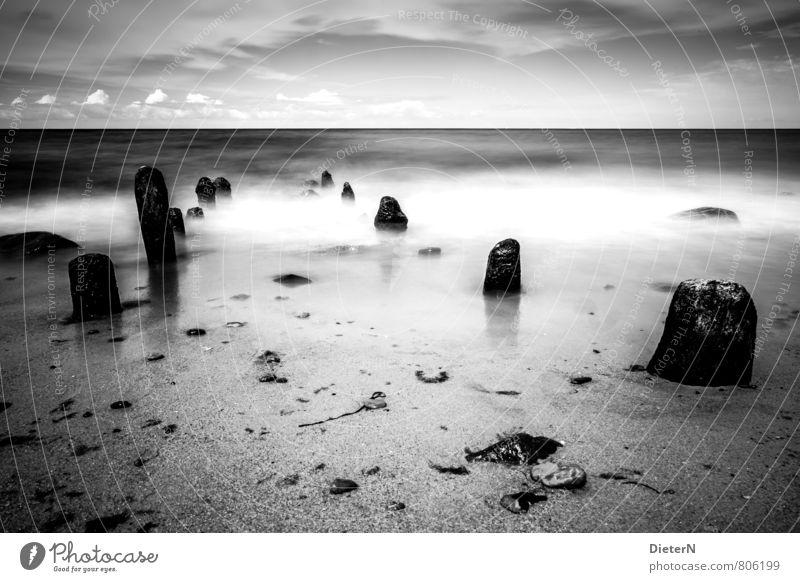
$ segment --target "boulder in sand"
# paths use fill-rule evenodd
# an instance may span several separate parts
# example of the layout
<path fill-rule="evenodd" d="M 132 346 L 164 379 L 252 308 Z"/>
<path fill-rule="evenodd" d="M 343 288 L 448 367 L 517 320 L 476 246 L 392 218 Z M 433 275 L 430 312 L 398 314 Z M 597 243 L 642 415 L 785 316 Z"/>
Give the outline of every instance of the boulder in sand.
<path fill-rule="evenodd" d="M 151 265 L 174 262 L 176 258 L 173 229 L 169 227 L 168 219 L 169 203 L 169 194 L 162 174 L 158 169 L 147 166 L 142 166 L 137 171 L 134 182 L 136 200 L 141 231 L 148 262 Z"/>
<path fill-rule="evenodd" d="M 231 186 L 230 182 L 224 177 L 216 177 L 213 182 L 213 184 L 215 191 L 215 198 L 224 199 L 232 199 L 232 195 Z"/>
<path fill-rule="evenodd" d="M 334 184 L 331 173 L 326 170 L 322 172 L 321 177 L 320 184 L 322 188 L 330 188 L 334 187 Z"/>
<path fill-rule="evenodd" d="M 647 367 L 648 373 L 679 383 L 699 386 L 748 385 L 751 380 L 757 325 L 757 313 L 750 295 L 744 287 L 736 282 L 698 279 L 682 281 L 675 292 L 668 313 L 664 331 L 658 346 Z"/>
<path fill-rule="evenodd" d="M 378 211 L 374 219 L 374 227 L 379 230 L 402 231 L 407 229 L 408 220 L 396 199 L 390 196 L 385 196 L 381 198 Z"/>
<path fill-rule="evenodd" d="M 168 213 L 168 218 L 169 226 L 176 232 L 180 234 L 185 234 L 185 226 L 183 218 L 182 211 L 178 208 L 169 208 Z"/>
<path fill-rule="evenodd" d="M 488 257 L 484 285 L 484 293 L 493 294 L 519 293 L 521 289 L 521 278 L 520 245 L 516 240 L 510 238 L 499 242 L 492 249 Z"/>
<path fill-rule="evenodd" d="M 0 236 L 0 253 L 22 253 L 26 255 L 38 255 L 45 254 L 52 249 L 77 248 L 78 244 L 57 234 L 40 231 L 32 231 L 30 232 L 18 233 Z"/>
<path fill-rule="evenodd" d="M 737 214 L 730 210 L 714 207 L 699 207 L 672 214 L 671 218 L 679 219 L 700 220 L 706 220 L 715 219 L 721 221 L 739 222 Z"/>
<path fill-rule="evenodd" d="M 200 178 L 195 190 L 198 198 L 198 203 L 201 207 L 214 208 L 216 201 L 216 189 L 213 182 L 206 176 Z"/>
<path fill-rule="evenodd" d="M 97 253 L 91 253 L 78 256 L 69 262 L 68 269 L 73 308 L 72 321 L 83 321 L 111 315 L 122 311 L 113 262 L 108 256 Z"/>

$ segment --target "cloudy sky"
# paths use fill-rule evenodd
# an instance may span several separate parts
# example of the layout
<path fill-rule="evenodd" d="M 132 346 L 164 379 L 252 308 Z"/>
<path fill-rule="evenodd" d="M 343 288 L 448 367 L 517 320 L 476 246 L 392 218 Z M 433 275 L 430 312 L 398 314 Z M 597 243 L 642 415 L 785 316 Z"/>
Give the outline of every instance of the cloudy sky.
<path fill-rule="evenodd" d="M 795 0 L 676 0 L 664 3 L 653 0 L 500 0 L 488 1 L 282 0 L 0 0 L 0 44 L 4 60 L 0 73 L 0 117 L 19 120 L 24 127 L 620 127 L 800 127 L 800 95 L 797 64 L 800 53 L 800 4 Z"/>

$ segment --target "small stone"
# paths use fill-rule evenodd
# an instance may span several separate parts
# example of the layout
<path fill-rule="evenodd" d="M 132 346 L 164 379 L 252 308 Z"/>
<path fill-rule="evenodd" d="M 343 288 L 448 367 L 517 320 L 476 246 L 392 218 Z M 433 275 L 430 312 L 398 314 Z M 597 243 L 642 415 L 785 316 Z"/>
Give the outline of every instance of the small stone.
<path fill-rule="evenodd" d="M 500 505 L 509 511 L 516 514 L 527 513 L 531 506 L 536 503 L 547 499 L 546 495 L 537 494 L 533 492 L 525 491 L 527 492 L 522 492 L 504 495 L 500 500 Z"/>
<path fill-rule="evenodd" d="M 550 488 L 556 488 L 575 489 L 583 487 L 586 482 L 586 473 L 582 468 L 577 465 L 571 464 L 559 464 L 556 470 L 542 477 L 541 480 L 542 484 Z"/>
<path fill-rule="evenodd" d="M 370 468 L 363 471 L 363 475 L 371 476 L 376 474 L 381 471 L 379 466 L 375 466 Z"/>
<path fill-rule="evenodd" d="M 295 317 L 299 319 L 305 319 L 309 318 L 311 314 L 308 312 L 301 312 L 295 314 Z"/>
<path fill-rule="evenodd" d="M 124 400 L 119 400 L 121 401 L 116 401 L 112 403 L 111 402 L 110 408 L 115 410 L 128 408 L 132 406 L 133 405 L 129 402 Z"/>
<path fill-rule="evenodd" d="M 276 383 L 283 384 L 288 382 L 288 379 L 284 377 L 277 377 L 275 381 Z"/>
<path fill-rule="evenodd" d="M 388 509 L 392 511 L 399 511 L 403 510 L 407 507 L 406 506 L 403 502 L 399 502 L 393 501 L 388 504 Z"/>
<path fill-rule="evenodd" d="M 439 247 L 428 247 L 424 248 L 418 250 L 418 255 L 425 256 L 440 256 L 443 250 Z"/>
<path fill-rule="evenodd" d="M 579 385 L 587 383 L 592 381 L 592 378 L 588 376 L 574 376 L 570 378 L 570 383 L 575 385 Z"/>
<path fill-rule="evenodd" d="M 206 330 L 205 330 L 201 328 L 194 328 L 186 330 L 186 334 L 188 336 L 202 336 L 206 335 Z"/>
<path fill-rule="evenodd" d="M 128 338 L 125 336 L 115 336 L 107 340 L 111 343 L 116 343 L 121 342 L 126 340 Z"/>
<path fill-rule="evenodd" d="M 330 489 L 330 493 L 336 495 L 347 493 L 354 491 L 360 486 L 357 483 L 348 479 L 338 478 L 334 480 L 334 481 Z"/>
<path fill-rule="evenodd" d="M 277 377 L 274 373 L 268 373 L 259 377 L 259 382 L 265 383 L 269 383 L 276 382 L 278 378 Z"/>
<path fill-rule="evenodd" d="M 246 326 L 245 322 L 232 321 L 226 323 L 226 327 L 231 328 L 240 328 Z"/>
<path fill-rule="evenodd" d="M 273 278 L 273 282 L 279 283 L 285 286 L 291 287 L 309 284 L 313 281 L 305 277 L 294 274 L 286 274 L 284 275 L 280 275 Z"/>
<path fill-rule="evenodd" d="M 629 366 L 629 367 L 625 369 L 626 371 L 635 372 L 642 372 L 646 371 L 646 367 L 642 365 L 638 364 L 634 364 Z"/>
<path fill-rule="evenodd" d="M 242 293 L 231 296 L 231 299 L 236 300 L 245 300 L 250 298 L 249 294 Z"/>
<path fill-rule="evenodd" d="M 157 361 L 162 359 L 166 356 L 160 353 L 150 352 L 151 353 L 147 353 L 145 357 L 147 361 Z"/>

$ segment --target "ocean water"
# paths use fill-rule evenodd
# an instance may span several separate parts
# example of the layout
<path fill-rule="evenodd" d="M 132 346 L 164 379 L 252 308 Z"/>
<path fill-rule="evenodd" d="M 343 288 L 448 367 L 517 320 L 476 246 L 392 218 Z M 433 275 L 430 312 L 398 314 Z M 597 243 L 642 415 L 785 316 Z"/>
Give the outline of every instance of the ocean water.
<path fill-rule="evenodd" d="M 18 133 L 4 166 L 5 178 L 0 218 L 0 234 L 30 230 L 51 230 L 78 242 L 84 250 L 109 253 L 117 266 L 123 300 L 133 287 L 151 284 L 155 301 L 169 301 L 196 319 L 211 299 L 245 293 L 265 305 L 277 295 L 292 295 L 296 308 L 333 318 L 379 322 L 386 337 L 414 330 L 430 340 L 458 344 L 480 338 L 528 348 L 547 335 L 554 357 L 563 341 L 590 343 L 617 338 L 632 309 L 652 315 L 638 317 L 636 334 L 624 336 L 631 348 L 657 343 L 662 313 L 668 304 L 670 287 L 689 277 L 736 279 L 751 291 L 760 315 L 768 316 L 780 293 L 783 308 L 771 322 L 775 351 L 793 334 L 800 282 L 785 295 L 800 229 L 800 131 L 624 130 L 386 130 L 25 131 Z M 173 291 L 165 292 L 147 269 L 136 218 L 132 176 L 140 165 L 154 165 L 164 173 L 173 205 L 185 210 L 198 204 L 193 190 L 200 176 L 225 176 L 233 186 L 233 201 L 206 212 L 206 220 L 187 224 L 187 237 L 177 239 L 180 260 Z M 486 257 L 493 244 L 509 236 L 521 241 L 524 293 L 517 301 L 493 302 L 482 299 L 481 288 Z M 409 230 L 402 236 L 380 236 L 371 224 L 381 196 L 395 196 L 409 219 Z M 675 221 L 669 214 L 697 206 L 719 206 L 737 212 L 741 224 Z M 318 179 L 324 168 L 332 172 L 336 187 L 313 199 L 298 199 L 303 179 Z M 273 276 L 290 272 L 310 277 L 314 284 L 289 292 L 271 281 Z M 353 186 L 357 203 L 344 206 L 339 195 L 345 180 Z M 442 246 L 442 257 L 422 258 L 416 251 L 425 246 Z M 348 252 L 331 251 L 334 246 L 354 247 Z"/>

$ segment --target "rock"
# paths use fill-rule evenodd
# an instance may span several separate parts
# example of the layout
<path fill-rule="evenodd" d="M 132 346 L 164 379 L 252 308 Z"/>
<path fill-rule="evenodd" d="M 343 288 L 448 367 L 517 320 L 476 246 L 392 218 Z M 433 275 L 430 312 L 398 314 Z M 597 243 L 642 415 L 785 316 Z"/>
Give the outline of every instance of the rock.
<path fill-rule="evenodd" d="M 403 510 L 407 507 L 406 506 L 403 502 L 399 502 L 393 501 L 388 504 L 388 509 L 394 511 L 399 511 Z"/>
<path fill-rule="evenodd" d="M 418 255 L 425 256 L 441 256 L 442 251 L 440 247 L 428 247 L 418 250 Z"/>
<path fill-rule="evenodd" d="M 185 226 L 183 218 L 182 211 L 178 208 L 169 208 L 168 213 L 168 222 L 169 226 L 176 232 L 180 234 L 185 234 Z"/>
<path fill-rule="evenodd" d="M 500 505 L 509 511 L 516 514 L 525 513 L 536 503 L 547 500 L 547 496 L 528 491 L 504 495 L 500 500 Z"/>
<path fill-rule="evenodd" d="M 573 376 L 571 377 L 570 378 L 570 383 L 575 385 L 579 385 L 593 381 L 592 380 L 592 378 L 588 376 Z"/>
<path fill-rule="evenodd" d="M 312 198 L 319 197 L 319 195 L 315 190 L 311 189 L 305 189 L 300 195 L 300 197 L 305 198 Z"/>
<path fill-rule="evenodd" d="M 204 213 L 202 208 L 198 207 L 193 207 L 188 209 L 186 214 L 187 220 L 192 219 L 196 220 L 204 218 Z"/>
<path fill-rule="evenodd" d="M 743 286 L 735 282 L 698 279 L 692 279 L 681 282 L 671 302 L 663 334 L 658 346 L 647 367 L 648 373 L 679 383 L 700 386 L 748 385 L 751 380 L 756 335 L 757 317 L 756 309 L 748 292 Z"/>
<path fill-rule="evenodd" d="M 354 491 L 359 487 L 357 483 L 351 480 L 347 479 L 338 478 L 334 480 L 334 481 L 330 489 L 330 493 L 335 495 L 342 494 Z"/>
<path fill-rule="evenodd" d="M 223 199 L 227 200 L 231 200 L 232 198 L 231 184 L 226 178 L 222 177 L 216 177 L 213 182 L 213 184 L 215 191 L 215 198 Z"/>
<path fill-rule="evenodd" d="M 716 219 L 722 221 L 740 222 L 735 212 L 725 209 L 714 207 L 699 207 L 672 214 L 671 218 L 679 219 L 702 220 Z"/>
<path fill-rule="evenodd" d="M 371 476 L 376 474 L 381 471 L 379 466 L 374 466 L 370 468 L 363 471 L 362 472 L 364 475 Z"/>
<path fill-rule="evenodd" d="M 273 281 L 289 287 L 299 286 L 309 284 L 313 281 L 305 277 L 294 274 L 286 274 L 284 275 L 280 275 L 273 278 Z"/>
<path fill-rule="evenodd" d="M 466 467 L 462 465 L 456 466 L 445 466 L 429 462 L 429 467 L 434 470 L 440 473 L 444 474 L 461 475 L 466 475 L 471 473 Z"/>
<path fill-rule="evenodd" d="M 334 183 L 331 174 L 326 170 L 322 172 L 321 177 L 320 184 L 323 189 L 330 188 L 334 187 Z"/>
<path fill-rule="evenodd" d="M 311 314 L 308 312 L 301 312 L 295 314 L 295 317 L 299 319 L 305 319 L 309 318 Z"/>
<path fill-rule="evenodd" d="M 383 392 L 378 391 L 373 393 L 371 397 L 362 401 L 363 407 L 369 410 L 374 410 L 379 409 L 386 408 L 387 404 L 385 400 L 386 396 Z"/>
<path fill-rule="evenodd" d="M 355 197 L 354 192 L 349 182 L 344 182 L 343 189 L 341 194 L 341 198 L 343 202 L 351 203 L 355 202 Z"/>
<path fill-rule="evenodd" d="M 642 365 L 638 364 L 633 364 L 626 368 L 625 371 L 636 372 L 641 372 L 646 371 L 646 367 Z"/>
<path fill-rule="evenodd" d="M 275 382 L 278 378 L 276 374 L 272 373 L 268 373 L 259 377 L 259 382 L 266 383 L 270 383 Z"/>
<path fill-rule="evenodd" d="M 164 354 L 154 352 L 150 352 L 145 355 L 146 362 L 147 361 L 157 361 L 165 358 Z"/>
<path fill-rule="evenodd" d="M 12 406 L 12 403 L 5 401 L 0 401 L 0 412 L 2 412 L 6 410 Z"/>
<path fill-rule="evenodd" d="M 113 262 L 108 256 L 96 253 L 80 255 L 69 262 L 68 269 L 73 309 L 71 321 L 83 321 L 108 316 L 122 311 L 122 306 L 120 302 Z"/>
<path fill-rule="evenodd" d="M 415 377 L 420 381 L 424 383 L 441 383 L 445 382 L 449 379 L 449 374 L 445 371 L 441 371 L 435 376 L 426 376 L 423 371 L 417 370 L 415 373 Z"/>
<path fill-rule="evenodd" d="M 116 401 L 112 403 L 111 402 L 110 408 L 114 410 L 116 410 L 128 408 L 132 406 L 133 405 L 129 402 L 124 400 L 119 400 L 121 401 Z"/>
<path fill-rule="evenodd" d="M 475 452 L 466 449 L 466 461 L 471 462 L 492 462 L 510 465 L 529 465 L 539 460 L 544 459 L 556 452 L 558 448 L 562 446 L 560 442 L 541 436 L 534 437 L 526 433 L 515 433 L 502 439 L 482 450 Z"/>
<path fill-rule="evenodd" d="M 238 328 L 246 326 L 246 322 L 233 321 L 225 323 L 226 327 L 231 328 Z"/>
<path fill-rule="evenodd" d="M 199 206 L 214 209 L 216 202 L 216 189 L 213 182 L 206 176 L 200 178 L 196 187 L 195 191 L 197 195 Z"/>
<path fill-rule="evenodd" d="M 549 472 L 541 477 L 541 481 L 544 486 L 551 488 L 575 489 L 583 487 L 586 482 L 586 473 L 580 466 L 573 464 L 559 463 L 553 471 Z"/>
<path fill-rule="evenodd" d="M 388 196 L 383 196 L 380 201 L 378 210 L 374 219 L 374 227 L 379 230 L 402 231 L 407 229 L 408 220 L 406 216 L 403 212 L 398 202 L 395 198 Z"/>
<path fill-rule="evenodd" d="M 0 253 L 22 253 L 25 255 L 41 255 L 45 254 L 52 249 L 59 249 L 76 248 L 80 246 L 72 241 L 54 233 L 39 231 L 31 231 L 0 236 Z"/>
<path fill-rule="evenodd" d="M 186 330 L 186 332 L 185 332 L 187 336 L 202 336 L 206 335 L 206 330 L 205 330 L 201 328 L 193 328 Z"/>
<path fill-rule="evenodd" d="M 488 257 L 484 285 L 484 294 L 499 294 L 503 295 L 509 293 L 515 294 L 521 292 L 521 278 L 520 245 L 515 239 L 505 239 L 494 246 Z"/>
<path fill-rule="evenodd" d="M 147 166 L 141 166 L 137 171 L 134 181 L 134 187 L 141 232 L 148 261 L 150 265 L 174 262 L 176 258 L 173 229 L 169 227 L 169 194 L 162 174 L 158 169 Z"/>
<path fill-rule="evenodd" d="M 255 363 L 262 364 L 270 365 L 279 364 L 281 360 L 280 356 L 275 352 L 270 350 L 266 350 L 255 358 Z"/>

